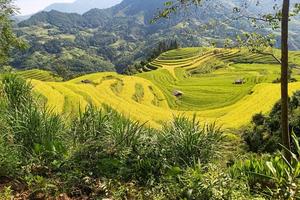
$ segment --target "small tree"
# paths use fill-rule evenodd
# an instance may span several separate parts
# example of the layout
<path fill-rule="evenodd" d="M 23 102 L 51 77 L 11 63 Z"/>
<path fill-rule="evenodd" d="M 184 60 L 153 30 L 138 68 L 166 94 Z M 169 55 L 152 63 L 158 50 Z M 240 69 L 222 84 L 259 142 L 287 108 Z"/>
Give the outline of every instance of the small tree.
<path fill-rule="evenodd" d="M 21 49 L 26 48 L 26 43 L 17 37 L 13 32 L 12 23 L 14 22 L 10 19 L 17 13 L 18 9 L 12 4 L 12 0 L 0 0 L 0 67 L 7 64 L 9 60 L 9 54 L 12 48 L 19 48 Z"/>

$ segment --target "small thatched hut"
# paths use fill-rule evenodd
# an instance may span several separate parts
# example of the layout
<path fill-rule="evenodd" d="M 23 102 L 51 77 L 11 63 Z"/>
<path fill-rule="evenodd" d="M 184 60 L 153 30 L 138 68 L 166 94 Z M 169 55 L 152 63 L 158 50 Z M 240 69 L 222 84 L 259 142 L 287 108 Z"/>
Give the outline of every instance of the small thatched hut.
<path fill-rule="evenodd" d="M 184 93 L 183 92 L 178 90 L 174 90 L 173 93 L 174 96 L 178 98 L 183 96 Z"/>
<path fill-rule="evenodd" d="M 92 84 L 93 82 L 91 80 L 85 79 L 87 80 L 82 80 L 81 83 L 88 84 Z"/>
<path fill-rule="evenodd" d="M 242 79 L 239 79 L 235 80 L 234 84 L 241 85 L 239 84 L 244 84 L 246 82 Z"/>

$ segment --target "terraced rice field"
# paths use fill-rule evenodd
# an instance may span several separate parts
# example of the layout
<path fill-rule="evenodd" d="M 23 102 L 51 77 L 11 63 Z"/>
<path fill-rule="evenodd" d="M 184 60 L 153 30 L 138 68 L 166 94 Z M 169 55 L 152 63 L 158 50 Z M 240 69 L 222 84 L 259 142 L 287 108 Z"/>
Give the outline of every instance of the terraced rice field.
<path fill-rule="evenodd" d="M 59 77 L 50 72 L 42 70 L 37 69 L 33 69 L 31 70 L 19 71 L 18 74 L 24 78 L 27 79 L 33 79 L 42 81 L 46 81 L 50 82 L 55 81 L 59 81 L 63 80 Z"/>
<path fill-rule="evenodd" d="M 195 114 L 203 122 L 216 122 L 228 128 L 237 128 L 249 123 L 253 114 L 260 112 L 267 113 L 280 97 L 280 85 L 271 83 L 280 76 L 280 66 L 270 57 L 250 53 L 244 50 L 232 49 L 186 48 L 167 52 L 163 54 L 144 69 L 144 72 L 133 76 L 126 76 L 113 73 L 97 73 L 84 76 L 65 82 L 53 82 L 37 80 L 31 80 L 35 91 L 46 99 L 49 105 L 56 112 L 69 114 L 78 112 L 80 104 L 81 109 L 90 103 L 100 107 L 103 103 L 109 105 L 133 119 L 148 123 L 151 127 L 159 127 L 175 115 L 183 114 L 191 117 Z M 290 83 L 290 93 L 300 89 L 300 82 Z M 293 52 L 294 64 L 298 64 L 297 52 Z M 245 84 L 233 84 L 238 79 L 244 80 Z M 184 94 L 180 97 L 174 97 L 174 91 Z M 298 72 L 296 67 L 293 74 L 298 78 Z"/>

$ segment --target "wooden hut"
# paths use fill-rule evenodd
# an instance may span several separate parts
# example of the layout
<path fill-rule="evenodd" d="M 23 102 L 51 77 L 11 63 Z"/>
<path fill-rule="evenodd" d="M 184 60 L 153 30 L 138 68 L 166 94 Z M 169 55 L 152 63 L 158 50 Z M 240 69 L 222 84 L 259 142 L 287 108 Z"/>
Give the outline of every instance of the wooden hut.
<path fill-rule="evenodd" d="M 92 84 L 93 82 L 91 80 L 85 79 L 87 80 L 82 80 L 81 83 L 88 84 Z"/>
<path fill-rule="evenodd" d="M 183 92 L 178 90 L 174 90 L 173 93 L 174 96 L 178 98 L 183 96 L 184 93 Z"/>
<path fill-rule="evenodd" d="M 242 79 L 238 79 L 236 80 L 235 80 L 234 84 L 239 85 L 244 84 L 246 82 Z"/>

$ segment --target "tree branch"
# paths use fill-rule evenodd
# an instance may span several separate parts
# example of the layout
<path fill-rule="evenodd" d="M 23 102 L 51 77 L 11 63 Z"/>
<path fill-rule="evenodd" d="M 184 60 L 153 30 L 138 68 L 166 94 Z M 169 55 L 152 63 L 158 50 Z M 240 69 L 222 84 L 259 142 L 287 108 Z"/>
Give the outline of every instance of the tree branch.
<path fill-rule="evenodd" d="M 282 61 L 273 54 L 272 53 L 264 52 L 259 52 L 261 51 L 257 52 L 259 54 L 272 56 L 279 64 L 282 64 Z"/>

